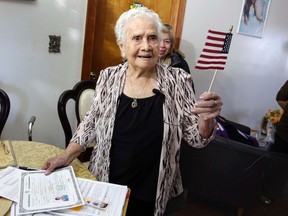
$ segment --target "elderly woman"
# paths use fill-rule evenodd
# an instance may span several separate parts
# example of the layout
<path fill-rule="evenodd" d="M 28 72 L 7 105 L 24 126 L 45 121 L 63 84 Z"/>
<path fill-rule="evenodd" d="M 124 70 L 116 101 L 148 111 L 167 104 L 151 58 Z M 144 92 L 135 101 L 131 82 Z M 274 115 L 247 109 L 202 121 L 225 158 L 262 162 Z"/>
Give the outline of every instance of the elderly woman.
<path fill-rule="evenodd" d="M 131 190 L 131 194 L 127 211 L 127 215 L 163 215 L 168 201 L 182 193 L 183 189 L 179 167 L 179 157 L 181 138 L 185 139 L 192 147 L 200 148 L 206 146 L 214 135 L 215 123 L 215 117 L 219 115 L 222 105 L 221 97 L 212 92 L 204 92 L 197 102 L 191 87 L 191 76 L 182 70 L 175 73 L 175 69 L 159 62 L 158 57 L 162 25 L 159 16 L 154 12 L 144 7 L 139 7 L 123 13 L 118 20 L 115 27 L 116 40 L 122 55 L 127 61 L 117 66 L 107 68 L 102 71 L 97 81 L 95 97 L 90 109 L 74 134 L 69 145 L 63 153 L 47 160 L 44 167 L 48 176 L 55 168 L 68 165 L 95 139 L 96 144 L 91 157 L 89 168 L 97 180 L 114 183 L 128 185 Z"/>
<path fill-rule="evenodd" d="M 159 53 L 159 57 L 161 61 L 173 67 L 180 68 L 184 70 L 188 73 L 190 74 L 190 70 L 188 65 L 184 58 L 185 58 L 184 54 L 179 51 L 178 52 L 175 48 L 175 39 L 173 31 L 172 26 L 168 24 L 164 24 L 162 28 L 162 34 L 160 44 Z M 195 92 L 193 80 L 192 82 L 192 87 L 194 92 Z"/>

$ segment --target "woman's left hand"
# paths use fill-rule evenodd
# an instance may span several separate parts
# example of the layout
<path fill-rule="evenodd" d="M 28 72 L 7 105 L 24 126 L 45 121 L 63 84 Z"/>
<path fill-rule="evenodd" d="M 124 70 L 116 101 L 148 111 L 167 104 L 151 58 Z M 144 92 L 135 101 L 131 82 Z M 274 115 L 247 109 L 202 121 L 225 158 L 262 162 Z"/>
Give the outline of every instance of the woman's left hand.
<path fill-rule="evenodd" d="M 192 112 L 195 114 L 200 114 L 198 115 L 202 118 L 200 119 L 206 120 L 213 119 L 219 115 L 221 111 L 223 103 L 221 97 L 217 94 L 213 92 L 204 92 L 204 93 L 200 95 L 199 99 L 195 104 L 195 108 Z"/>

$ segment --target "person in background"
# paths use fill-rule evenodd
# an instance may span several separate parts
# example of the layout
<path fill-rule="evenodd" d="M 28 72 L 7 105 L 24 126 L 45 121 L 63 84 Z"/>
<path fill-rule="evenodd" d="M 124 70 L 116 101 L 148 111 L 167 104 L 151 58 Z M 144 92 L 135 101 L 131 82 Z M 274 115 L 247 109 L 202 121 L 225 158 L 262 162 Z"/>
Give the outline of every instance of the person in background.
<path fill-rule="evenodd" d="M 188 65 L 185 59 L 185 55 L 179 51 L 178 52 L 175 48 L 175 39 L 173 31 L 172 26 L 168 24 L 163 24 L 162 33 L 162 38 L 160 43 L 159 56 L 160 60 L 170 66 L 183 69 L 184 70 L 188 73 L 190 74 L 190 70 Z M 195 91 L 194 84 L 192 81 L 192 86 L 194 93 Z"/>
<path fill-rule="evenodd" d="M 213 92 L 203 92 L 197 101 L 191 87 L 192 79 L 190 74 L 161 63 L 158 58 L 161 35 L 162 23 L 159 17 L 155 12 L 144 7 L 138 7 L 124 12 L 117 21 L 115 27 L 116 40 L 121 52 L 122 57 L 128 60 L 116 66 L 109 67 L 101 71 L 96 85 L 95 98 L 83 121 L 78 126 L 68 146 L 63 153 L 46 161 L 44 165 L 45 172 L 47 176 L 58 167 L 67 166 L 93 141 L 97 143 L 94 148 L 90 160 L 89 169 L 98 181 L 127 185 L 131 190 L 126 216 L 143 215 L 147 216 L 154 215 L 164 215 L 167 203 L 171 199 L 182 194 L 183 190 L 179 165 L 180 144 L 182 138 L 190 145 L 195 148 L 205 147 L 215 135 L 216 123 L 215 118 L 220 114 L 223 103 L 220 96 Z"/>
<path fill-rule="evenodd" d="M 283 110 L 284 111 L 280 120 L 278 124 L 277 124 L 275 136 L 274 141 L 274 143 L 271 147 L 271 151 L 276 152 L 278 152 L 288 154 L 288 79 L 283 86 L 280 89 L 277 94 L 276 98 L 277 102 L 279 105 Z"/>
<path fill-rule="evenodd" d="M 264 184 L 263 195 L 261 196 L 261 200 L 264 204 L 269 205 L 271 204 L 273 200 L 277 199 L 282 193 L 284 189 L 288 176 L 287 161 L 274 160 L 272 156 L 271 168 L 272 172 L 267 172 L 267 173 L 264 179 Z M 276 127 L 275 137 L 274 138 L 274 142 L 271 146 L 270 151 L 273 152 L 288 154 L 288 79 L 278 92 L 276 96 L 276 100 L 279 105 L 284 111 L 279 122 Z"/>

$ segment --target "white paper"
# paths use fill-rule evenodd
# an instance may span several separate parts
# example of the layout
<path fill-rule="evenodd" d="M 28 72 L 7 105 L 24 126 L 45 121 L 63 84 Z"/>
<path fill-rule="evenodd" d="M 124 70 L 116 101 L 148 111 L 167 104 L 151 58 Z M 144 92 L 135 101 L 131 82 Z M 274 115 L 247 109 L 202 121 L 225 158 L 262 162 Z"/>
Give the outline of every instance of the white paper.
<path fill-rule="evenodd" d="M 26 214 L 24 215 L 26 216 L 68 216 L 70 215 L 64 214 L 63 214 L 55 212 L 44 212 L 40 213 Z M 11 207 L 10 216 L 19 216 L 19 214 L 17 214 L 17 203 L 13 202 Z"/>
<path fill-rule="evenodd" d="M 44 171 L 33 171 L 25 172 L 21 173 L 21 181 L 19 197 L 19 201 L 17 207 L 17 214 L 30 214 L 39 212 L 40 213 L 56 210 L 75 207 L 83 205 L 84 203 L 73 169 L 71 166 L 54 171 L 49 175 L 45 177 Z"/>
<path fill-rule="evenodd" d="M 0 171 L 0 196 L 6 198 L 15 202 L 18 202 L 19 198 L 18 195 L 20 188 L 20 178 L 21 174 L 23 171 L 19 169 L 10 166 Z"/>
<path fill-rule="evenodd" d="M 128 190 L 127 186 L 125 186 L 114 184 L 96 181 L 79 178 L 77 178 L 80 190 L 82 194 L 84 201 L 90 200 L 94 200 L 101 201 L 108 204 L 106 208 L 102 209 L 91 207 L 86 204 L 80 208 L 76 209 L 78 211 L 69 209 L 58 211 L 65 214 L 69 215 L 85 215 L 89 216 L 89 215 L 93 216 L 97 215 L 102 216 L 121 216 L 123 208 L 125 203 Z"/>

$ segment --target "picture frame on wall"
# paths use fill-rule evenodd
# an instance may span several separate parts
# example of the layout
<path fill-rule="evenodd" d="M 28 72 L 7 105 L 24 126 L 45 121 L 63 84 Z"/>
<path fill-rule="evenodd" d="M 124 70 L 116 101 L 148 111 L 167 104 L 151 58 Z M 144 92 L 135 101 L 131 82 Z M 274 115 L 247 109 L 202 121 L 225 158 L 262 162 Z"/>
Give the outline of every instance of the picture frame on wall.
<path fill-rule="evenodd" d="M 242 10 L 241 10 L 239 22 L 238 29 L 237 33 L 254 37 L 262 38 L 266 22 L 271 0 L 243 0 Z"/>

